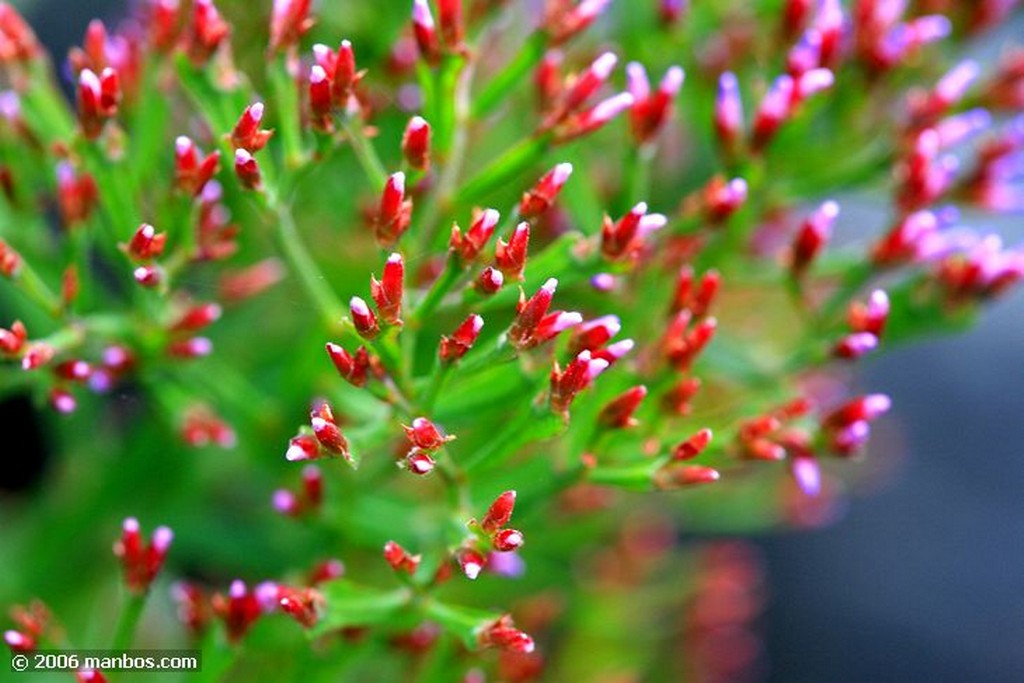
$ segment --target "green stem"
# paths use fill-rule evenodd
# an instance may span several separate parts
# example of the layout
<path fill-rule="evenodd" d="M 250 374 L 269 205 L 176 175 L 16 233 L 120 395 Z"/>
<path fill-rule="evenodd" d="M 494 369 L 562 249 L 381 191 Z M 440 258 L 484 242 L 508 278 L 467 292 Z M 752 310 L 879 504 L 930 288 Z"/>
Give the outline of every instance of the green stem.
<path fill-rule="evenodd" d="M 295 274 L 299 277 L 301 283 L 318 310 L 324 325 L 329 328 L 337 326 L 337 319 L 343 309 L 341 302 L 331 289 L 316 263 L 302 242 L 289 207 L 281 204 L 276 207 L 276 235 L 281 249 Z"/>
<path fill-rule="evenodd" d="M 112 643 L 112 650 L 125 650 L 130 648 L 134 640 L 136 631 L 148 597 L 148 593 L 131 593 L 123 604 L 121 610 L 115 630 L 115 634 Z"/>
<path fill-rule="evenodd" d="M 302 139 L 301 124 L 299 117 L 299 102 L 297 89 L 293 78 L 289 75 L 285 55 L 279 55 L 270 66 L 270 82 L 277 108 L 277 112 L 286 168 L 293 169 L 300 167 L 303 163 L 306 155 Z"/>
<path fill-rule="evenodd" d="M 478 119 L 488 114 L 512 92 L 515 85 L 527 75 L 542 59 L 549 42 L 549 37 L 543 30 L 538 30 L 529 36 L 512 61 L 500 72 L 491 77 L 485 87 L 473 98 L 472 117 Z"/>
<path fill-rule="evenodd" d="M 388 178 L 388 174 L 371 141 L 366 137 L 365 132 L 360 122 L 353 123 L 350 119 L 341 123 L 354 152 L 358 160 L 375 191 L 383 190 Z"/>
<path fill-rule="evenodd" d="M 534 137 L 526 138 L 508 150 L 460 189 L 453 202 L 457 205 L 463 205 L 479 201 L 493 191 L 505 185 L 529 167 L 540 161 L 552 141 L 552 134 L 547 133 Z"/>
<path fill-rule="evenodd" d="M 17 274 L 13 279 L 15 284 L 22 292 L 28 298 L 45 311 L 49 315 L 54 318 L 61 318 L 63 307 L 60 298 L 51 291 L 39 275 L 28 264 L 23 261 Z"/>
<path fill-rule="evenodd" d="M 457 256 L 451 254 L 447 261 L 445 269 L 440 276 L 434 282 L 422 300 L 410 316 L 411 323 L 416 326 L 431 315 L 450 290 L 462 277 L 464 270 Z"/>

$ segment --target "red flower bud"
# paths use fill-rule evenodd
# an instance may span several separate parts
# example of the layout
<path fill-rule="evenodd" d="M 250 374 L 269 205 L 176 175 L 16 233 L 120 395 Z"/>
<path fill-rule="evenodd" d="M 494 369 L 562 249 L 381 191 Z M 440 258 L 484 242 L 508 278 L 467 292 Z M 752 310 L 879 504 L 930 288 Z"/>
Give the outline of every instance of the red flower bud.
<path fill-rule="evenodd" d="M 500 238 L 497 241 L 495 256 L 495 264 L 505 277 L 519 281 L 523 280 L 523 272 L 526 264 L 530 232 L 529 224 L 521 221 L 514 230 L 508 242 Z"/>
<path fill-rule="evenodd" d="M 429 154 L 431 127 L 424 118 L 416 116 L 409 121 L 403 134 L 401 146 L 404 157 L 411 168 L 422 171 L 428 170 L 430 162 Z"/>
<path fill-rule="evenodd" d="M 484 296 L 490 296 L 501 290 L 504 282 L 504 277 L 501 272 L 491 267 L 486 267 L 475 280 L 474 287 L 477 291 Z"/>
<path fill-rule="evenodd" d="M 493 209 L 486 209 L 475 216 L 474 221 L 464 237 L 457 225 L 453 225 L 449 246 L 450 250 L 456 252 L 464 264 L 474 261 L 489 240 L 495 229 L 500 218 L 499 212 Z"/>
<path fill-rule="evenodd" d="M 24 349 L 24 353 L 22 357 L 22 369 L 28 371 L 37 369 L 50 362 L 56 353 L 56 350 L 49 344 L 45 342 L 35 342 L 30 344 Z"/>
<path fill-rule="evenodd" d="M 367 370 L 369 366 L 369 356 L 365 347 L 360 347 L 354 357 L 343 348 L 335 344 L 328 342 L 326 346 L 326 350 L 339 374 L 344 379 L 356 387 L 361 387 L 365 385 L 367 378 Z"/>
<path fill-rule="evenodd" d="M 435 460 L 424 450 L 417 448 L 413 448 L 406 456 L 405 464 L 407 468 L 412 473 L 420 476 L 424 476 L 430 473 L 436 465 Z"/>
<path fill-rule="evenodd" d="M 180 31 L 179 26 L 179 0 L 155 0 L 150 7 L 149 26 L 150 42 L 158 52 L 167 53 L 175 46 Z"/>
<path fill-rule="evenodd" d="M 322 402 L 311 414 L 311 425 L 316 439 L 322 447 L 331 453 L 350 459 L 348 444 L 337 423 L 330 405 L 326 402 Z"/>
<path fill-rule="evenodd" d="M 523 219 L 528 220 L 538 217 L 549 209 L 572 173 L 574 167 L 569 163 L 562 163 L 557 165 L 538 180 L 534 187 L 523 195 L 519 205 L 519 214 Z M 525 256 L 525 244 L 523 250 Z"/>
<path fill-rule="evenodd" d="M 706 218 L 710 223 L 717 224 L 723 222 L 738 210 L 745 202 L 747 198 L 748 188 L 746 181 L 740 177 L 726 182 L 721 176 L 716 176 L 708 183 L 703 192 L 703 196 Z"/>
<path fill-rule="evenodd" d="M 23 323 L 19 320 L 15 320 L 12 324 L 10 330 L 0 328 L 0 353 L 11 355 L 15 355 L 21 351 L 27 339 L 27 331 Z"/>
<path fill-rule="evenodd" d="M 256 593 L 248 590 L 244 582 L 237 580 L 231 583 L 228 598 L 218 593 L 210 600 L 213 610 L 224 622 L 228 638 L 232 642 L 238 642 L 248 631 L 255 622 L 263 613 L 264 609 Z"/>
<path fill-rule="evenodd" d="M 234 147 L 244 149 L 253 154 L 262 149 L 274 133 L 269 130 L 261 130 L 261 125 L 264 113 L 264 106 L 262 102 L 256 102 L 245 109 L 231 133 L 230 140 Z"/>
<path fill-rule="evenodd" d="M 393 325 L 401 325 L 401 307 L 404 288 L 404 264 L 401 254 L 393 253 L 389 257 L 384 268 L 381 282 L 371 275 L 371 294 L 380 315 L 386 323 Z"/>
<path fill-rule="evenodd" d="M 556 11 L 548 13 L 547 29 L 553 44 L 558 45 L 565 42 L 582 32 L 596 20 L 611 2 L 611 0 L 581 0 L 578 4 L 571 6 L 567 3 L 557 3 L 562 7 Z"/>
<path fill-rule="evenodd" d="M 694 458 L 705 450 L 711 441 L 713 434 L 709 428 L 702 429 L 685 441 L 676 446 L 672 454 L 672 460 L 689 460 Z"/>
<path fill-rule="evenodd" d="M 154 531 L 149 546 L 143 544 L 138 521 L 133 518 L 129 518 L 124 521 L 122 535 L 114 545 L 114 554 L 120 559 L 124 573 L 125 583 L 130 590 L 137 593 L 145 593 L 162 568 L 173 537 L 171 530 L 166 527 L 159 527 Z"/>
<path fill-rule="evenodd" d="M 550 403 L 553 411 L 560 415 L 566 416 L 570 405 L 578 393 L 590 385 L 593 380 L 609 366 L 609 361 L 599 358 L 592 358 L 590 351 L 582 351 L 572 360 L 563 373 L 556 362 L 550 377 Z"/>
<path fill-rule="evenodd" d="M 497 497 L 488 510 L 480 525 L 483 530 L 488 533 L 493 533 L 505 526 L 510 520 L 514 509 L 517 493 L 513 490 L 509 490 L 504 492 Z"/>
<path fill-rule="evenodd" d="M 79 75 L 77 94 L 79 121 L 84 135 L 89 139 L 94 139 L 99 136 L 106 121 L 116 114 L 121 95 L 119 79 L 116 71 L 109 67 L 102 70 L 99 76 L 90 69 L 84 69 Z"/>
<path fill-rule="evenodd" d="M 192 331 L 198 331 L 208 326 L 216 321 L 221 317 L 222 309 L 220 305 L 215 303 L 207 303 L 193 306 L 188 309 L 179 317 L 177 321 L 170 326 L 169 330 L 173 332 Z"/>
<path fill-rule="evenodd" d="M 210 355 L 213 350 L 213 344 L 208 338 L 196 336 L 188 339 L 175 341 L 168 344 L 166 350 L 169 356 L 184 359 L 191 359 L 203 357 Z"/>
<path fill-rule="evenodd" d="M 55 386 L 50 392 L 48 398 L 50 404 L 58 413 L 66 415 L 74 412 L 77 408 L 77 404 L 76 400 L 72 394 L 66 390 Z"/>
<path fill-rule="evenodd" d="M 403 426 L 409 440 L 414 446 L 427 451 L 432 451 L 442 447 L 445 443 L 454 439 L 452 436 L 445 436 L 434 423 L 424 417 L 417 417 L 413 421 L 411 426 Z"/>
<path fill-rule="evenodd" d="M 570 353 L 578 353 L 583 350 L 594 351 L 601 347 L 618 334 L 621 329 L 621 323 L 617 315 L 607 315 L 583 323 L 576 327 L 570 347 Z"/>
<path fill-rule="evenodd" d="M 333 129 L 332 112 L 334 104 L 334 98 L 332 92 L 332 85 L 324 68 L 319 65 L 313 65 L 310 70 L 308 92 L 313 125 L 320 130 L 329 132 Z"/>
<path fill-rule="evenodd" d="M 221 44 L 227 37 L 230 31 L 230 27 L 222 18 L 211 0 L 194 0 L 191 25 L 188 27 L 187 50 L 190 57 L 197 65 L 205 64 Z"/>
<path fill-rule="evenodd" d="M 381 199 L 379 211 L 374 225 L 375 235 L 379 244 L 384 247 L 393 246 L 407 229 L 411 220 L 412 200 L 405 198 L 405 173 L 398 172 L 390 176 L 385 186 Z"/>
<path fill-rule="evenodd" d="M 660 214 L 647 214 L 647 203 L 641 202 L 636 205 L 622 218 L 617 223 L 613 223 L 609 217 L 605 216 L 602 232 L 602 241 L 601 245 L 602 253 L 608 258 L 614 260 L 628 255 L 638 250 L 647 236 L 652 232 L 664 226 L 667 222 L 666 217 Z"/>
<path fill-rule="evenodd" d="M 514 628 L 511 617 L 506 615 L 480 630 L 478 637 L 481 647 L 493 646 L 510 652 L 523 653 L 533 652 L 535 646 L 532 638 L 527 634 Z"/>
<path fill-rule="evenodd" d="M 142 223 L 127 246 L 127 252 L 132 259 L 140 261 L 146 261 L 161 255 L 164 249 L 167 237 L 166 233 L 157 233 L 152 225 Z"/>
<path fill-rule="evenodd" d="M 572 117 L 561 127 L 556 138 L 556 143 L 563 143 L 589 134 L 601 128 L 617 116 L 630 108 L 634 105 L 634 97 L 628 93 L 619 93 L 600 102 L 595 106 Z"/>
<path fill-rule="evenodd" d="M 193 196 L 198 196 L 218 169 L 220 156 L 219 151 L 213 151 L 204 158 L 190 138 L 181 135 L 175 141 L 175 181 L 178 189 Z"/>
<path fill-rule="evenodd" d="M 831 237 L 832 227 L 839 213 L 839 205 L 833 201 L 826 201 L 805 220 L 795 238 L 791 250 L 791 262 L 790 266 L 794 275 L 798 276 L 802 275 Z"/>
<path fill-rule="evenodd" d="M 633 416 L 648 392 L 646 386 L 638 385 L 619 395 L 603 407 L 598 417 L 599 423 L 610 428 L 627 428 L 635 426 L 639 423 Z"/>
<path fill-rule="evenodd" d="M 462 46 L 464 28 L 463 21 L 463 0 L 438 0 L 439 18 L 441 33 L 445 43 L 450 49 L 457 50 Z"/>
<path fill-rule="evenodd" d="M 364 300 L 359 297 L 353 297 L 350 301 L 350 311 L 351 319 L 355 328 L 359 335 L 368 340 L 374 339 L 380 333 L 380 327 L 377 317 L 369 308 Z"/>
<path fill-rule="evenodd" d="M 869 332 L 856 332 L 848 335 L 841 339 L 836 345 L 833 350 L 834 355 L 840 358 L 847 359 L 856 359 L 874 350 L 878 345 L 879 340 L 875 335 Z"/>
<path fill-rule="evenodd" d="M 261 185 L 261 173 L 257 162 L 250 152 L 244 149 L 236 149 L 235 154 L 235 173 L 243 187 L 247 189 L 254 190 L 260 189 Z"/>
<path fill-rule="evenodd" d="M 487 564 L 487 560 L 482 554 L 471 548 L 461 548 L 455 552 L 455 558 L 458 563 L 460 568 L 466 577 L 471 580 L 475 580 Z"/>
<path fill-rule="evenodd" d="M 428 0 L 413 0 L 412 18 L 413 32 L 422 58 L 429 63 L 435 64 L 440 56 L 440 47 L 433 16 L 429 5 Z"/>
<path fill-rule="evenodd" d="M 528 300 L 521 294 L 517 309 L 517 316 L 509 329 L 508 334 L 509 341 L 518 348 L 525 349 L 537 345 L 535 337 L 538 326 L 550 307 L 558 282 L 555 278 L 551 278 Z"/>
<path fill-rule="evenodd" d="M 285 454 L 286 460 L 294 462 L 296 461 L 313 460 L 320 457 L 320 448 L 318 439 L 315 436 L 306 434 L 301 434 L 292 438 L 289 442 L 289 446 Z"/>
<path fill-rule="evenodd" d="M 403 571 L 409 574 L 413 574 L 416 570 L 421 560 L 421 555 L 411 555 L 401 546 L 396 542 L 392 540 L 386 543 L 383 550 L 384 558 L 395 571 Z"/>
<path fill-rule="evenodd" d="M 443 336 L 439 348 L 439 355 L 442 362 L 450 363 L 462 358 L 465 354 L 475 343 L 485 322 L 480 315 L 472 314 L 460 324 L 451 337 Z"/>
<path fill-rule="evenodd" d="M 133 272 L 133 276 L 137 283 L 142 286 L 148 288 L 157 287 L 163 280 L 162 272 L 158 267 L 150 265 L 144 265 L 136 268 Z"/>
<path fill-rule="evenodd" d="M 888 318 L 890 309 L 889 299 L 884 290 L 874 290 L 869 296 L 867 303 L 857 302 L 850 303 L 848 314 L 848 325 L 855 332 L 865 332 L 870 333 L 877 337 L 881 336 Z"/>
<path fill-rule="evenodd" d="M 495 534 L 492 540 L 493 546 L 498 552 L 511 552 L 520 548 L 524 542 L 524 536 L 520 531 L 513 529 L 504 529 Z"/>
<path fill-rule="evenodd" d="M 288 48 L 297 45 L 302 36 L 313 26 L 314 20 L 308 16 L 310 10 L 311 0 L 275 0 L 272 9 L 269 46 L 272 51 L 283 51 Z"/>
<path fill-rule="evenodd" d="M 73 166 L 66 161 L 58 162 L 56 169 L 58 206 L 64 225 L 70 227 L 77 223 L 87 221 L 98 200 L 98 188 L 93 177 L 87 173 L 77 175 Z M 0 259 L 0 272 L 2 272 L 2 259 Z"/>
<path fill-rule="evenodd" d="M 30 635 L 12 629 L 4 631 L 4 641 L 14 653 L 30 653 L 35 651 L 37 647 L 37 642 L 35 638 Z M 0 6 L 1 10 L 5 6 Z"/>
<path fill-rule="evenodd" d="M 655 474 L 654 483 L 657 488 L 664 489 L 671 489 L 717 482 L 720 478 L 720 473 L 713 468 L 699 465 L 685 465 L 683 466 L 672 466 L 659 469 Z"/>
<path fill-rule="evenodd" d="M 638 144 L 644 144 L 652 140 L 665 124 L 671 112 L 672 104 L 682 86 L 685 76 L 683 69 L 677 66 L 669 67 L 657 89 L 651 94 L 644 67 L 636 62 L 626 65 L 630 92 L 634 97 L 635 102 L 630 112 L 631 131 L 634 139 Z"/>

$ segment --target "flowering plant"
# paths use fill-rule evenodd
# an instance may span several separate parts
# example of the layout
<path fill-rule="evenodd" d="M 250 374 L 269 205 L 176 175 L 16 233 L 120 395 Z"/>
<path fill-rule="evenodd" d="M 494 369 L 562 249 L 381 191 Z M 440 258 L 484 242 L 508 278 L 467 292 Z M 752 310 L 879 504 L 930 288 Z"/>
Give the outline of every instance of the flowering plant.
<path fill-rule="evenodd" d="M 13 648 L 202 644 L 204 669 L 187 680 L 270 680 L 317 677 L 348 680 L 595 680 L 609 672 L 671 680 L 724 680 L 752 662 L 745 631 L 757 610 L 758 567 L 741 545 L 678 546 L 675 523 L 708 533 L 822 524 L 843 495 L 843 480 L 891 399 L 851 391 L 845 367 L 880 348 L 959 328 L 1024 275 L 1024 253 L 960 225 L 957 205 L 993 212 L 1023 210 L 1024 52 L 1008 51 L 990 70 L 960 56 L 958 45 L 1004 20 L 1015 1 L 796 0 L 722 3 L 415 0 L 399 12 L 367 3 L 313 13 L 310 0 L 275 0 L 266 23 L 245 3 L 151 0 L 116 33 L 94 20 L 66 60 L 75 101 L 62 97 L 52 64 L 21 15 L 0 2 L 0 325 L 0 390 L 36 396 L 61 454 L 60 471 L 24 510 L 15 502 L 16 525 L 36 536 L 7 540 L 12 591 L 53 592 L 66 632 L 40 601 L 15 609 L 4 640 Z M 887 218 L 840 246 L 829 245 L 846 195 L 859 188 L 890 196 Z M 119 518 L 126 518 L 113 552 L 123 569 L 123 591 L 111 596 L 112 561 L 97 552 Z M 71 583 L 113 606 L 86 618 L 58 586 Z M 102 671 L 79 670 L 79 681 L 105 681 Z M 183 629 L 167 624 L 174 599 Z"/>

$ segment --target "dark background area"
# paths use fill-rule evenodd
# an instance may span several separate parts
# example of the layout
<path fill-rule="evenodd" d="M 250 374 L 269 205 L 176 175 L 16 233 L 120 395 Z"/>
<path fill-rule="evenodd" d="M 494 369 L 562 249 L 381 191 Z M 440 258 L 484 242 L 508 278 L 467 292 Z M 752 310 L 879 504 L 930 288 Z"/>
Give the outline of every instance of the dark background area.
<path fill-rule="evenodd" d="M 772 596 L 764 627 L 772 683 L 1006 682 L 1024 680 L 1024 441 L 1024 374 L 1019 352 L 1024 346 L 1024 293 L 1019 292 L 989 309 L 977 327 L 962 336 L 929 341 L 892 352 L 866 364 L 860 385 L 893 395 L 896 410 L 888 420 L 900 438 L 883 439 L 906 454 L 872 451 L 870 458 L 892 458 L 896 469 L 890 481 L 853 503 L 838 524 L 818 531 L 796 532 L 758 539 L 765 555 Z M 90 17 L 114 18 L 124 11 L 125 2 L 51 0 L 30 4 L 17 2 L 53 53 L 64 56 L 69 45 L 78 43 Z M 28 417 L 4 406 L 2 434 L 17 434 Z M 1013 242 L 1022 237 L 1018 219 L 1004 221 Z"/>

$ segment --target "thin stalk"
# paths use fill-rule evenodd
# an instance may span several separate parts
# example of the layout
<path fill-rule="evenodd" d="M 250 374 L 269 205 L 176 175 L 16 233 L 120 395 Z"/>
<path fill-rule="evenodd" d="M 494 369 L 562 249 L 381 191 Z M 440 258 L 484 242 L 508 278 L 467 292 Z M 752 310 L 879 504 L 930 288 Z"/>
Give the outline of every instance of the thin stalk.
<path fill-rule="evenodd" d="M 131 593 L 123 604 L 117 623 L 111 649 L 116 650 L 125 650 L 130 648 L 134 640 L 136 631 L 148 597 L 148 593 Z"/>
<path fill-rule="evenodd" d="M 341 123 L 358 161 L 362 167 L 374 190 L 379 191 L 386 185 L 388 174 L 371 141 L 366 136 L 361 123 L 354 123 L 350 120 L 346 120 Z"/>
<path fill-rule="evenodd" d="M 289 207 L 281 204 L 276 207 L 276 234 L 280 247 L 293 271 L 299 278 L 308 295 L 317 308 L 324 325 L 329 328 L 337 326 L 337 319 L 343 308 L 340 300 L 331 289 L 316 263 L 302 242 Z"/>
<path fill-rule="evenodd" d="M 543 30 L 537 30 L 529 36 L 512 61 L 501 71 L 490 78 L 486 86 L 474 97 L 472 111 L 473 119 L 479 119 L 487 115 L 503 101 L 513 90 L 515 85 L 525 77 L 542 59 L 549 42 L 549 36 Z"/>

